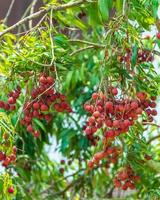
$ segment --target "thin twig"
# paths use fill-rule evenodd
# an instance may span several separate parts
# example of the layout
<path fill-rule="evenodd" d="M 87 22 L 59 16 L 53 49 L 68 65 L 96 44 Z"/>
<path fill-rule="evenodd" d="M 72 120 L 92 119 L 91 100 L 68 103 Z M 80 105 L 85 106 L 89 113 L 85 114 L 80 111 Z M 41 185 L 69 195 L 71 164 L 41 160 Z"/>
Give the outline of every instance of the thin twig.
<path fill-rule="evenodd" d="M 85 168 L 81 168 L 83 169 L 80 169 L 77 171 L 71 174 L 66 176 L 61 179 L 60 179 L 53 183 L 56 184 L 63 181 L 64 180 L 69 179 L 67 178 L 72 177 L 78 174 L 80 174 L 78 173 L 85 170 Z M 49 186 L 49 187 L 41 192 L 41 194 L 48 193 L 48 191 L 54 186 Z"/>
<path fill-rule="evenodd" d="M 79 178 L 73 181 L 69 184 L 68 185 L 65 189 L 59 192 L 53 194 L 53 196 L 60 196 L 66 193 L 69 189 L 73 187 L 78 183 L 84 179 L 84 176 L 80 176 Z"/>
<path fill-rule="evenodd" d="M 106 46 L 106 45 L 95 43 L 94 43 L 87 41 L 76 39 L 72 39 L 68 41 L 70 42 L 81 43 L 91 45 L 98 48 L 105 48 Z"/>
<path fill-rule="evenodd" d="M 95 48 L 95 46 L 89 46 L 82 48 L 75 51 L 70 54 L 70 56 L 72 56 L 83 51 L 90 49 Z"/>
<path fill-rule="evenodd" d="M 7 21 L 11 13 L 13 6 L 15 2 L 15 0 L 12 0 L 7 13 L 4 19 L 3 23 L 6 24 L 7 24 Z"/>
<path fill-rule="evenodd" d="M 0 37 L 1 37 L 7 33 L 13 30 L 19 26 L 31 20 L 40 16 L 40 15 L 48 13 L 51 9 L 54 11 L 59 11 L 74 7 L 78 6 L 88 1 L 85 0 L 77 0 L 79 1 L 67 3 L 59 6 L 51 6 L 47 8 L 44 8 L 39 11 L 34 13 L 35 14 L 30 15 L 23 19 L 19 21 L 13 25 L 9 27 L 1 32 L 0 33 Z"/>
<path fill-rule="evenodd" d="M 122 14 L 125 15 L 125 10 L 126 0 L 123 0 L 123 9 Z"/>
<path fill-rule="evenodd" d="M 31 16 L 34 12 L 35 7 L 37 2 L 37 0 L 33 0 L 30 12 L 30 14 Z M 33 22 L 32 18 L 29 22 L 29 28 L 31 29 L 33 26 Z"/>
<path fill-rule="evenodd" d="M 160 138 L 160 135 L 158 135 L 153 137 L 146 143 L 149 144 L 153 141 L 159 138 Z"/>
<path fill-rule="evenodd" d="M 160 125 L 153 123 L 147 122 L 143 122 L 143 125 L 150 125 L 155 126 L 159 128 L 160 128 Z"/>

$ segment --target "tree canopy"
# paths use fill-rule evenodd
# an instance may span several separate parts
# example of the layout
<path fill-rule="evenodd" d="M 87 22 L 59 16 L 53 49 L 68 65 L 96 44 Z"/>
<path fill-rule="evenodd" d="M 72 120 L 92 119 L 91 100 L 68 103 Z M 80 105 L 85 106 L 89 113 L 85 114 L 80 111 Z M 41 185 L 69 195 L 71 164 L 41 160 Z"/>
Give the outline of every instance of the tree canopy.
<path fill-rule="evenodd" d="M 5 19 L 1 21 L 0 28 L 0 156 L 1 171 L 0 180 L 0 200 L 37 200 L 68 199 L 72 200 L 91 199 L 110 199 L 121 196 L 125 199 L 160 199 L 160 151 L 159 138 L 158 109 L 157 104 L 160 92 L 160 76 L 157 59 L 160 55 L 159 49 L 160 43 L 160 22 L 158 16 L 159 0 L 153 0 L 60 0 L 43 0 L 44 5 L 39 11 L 35 11 L 36 0 L 31 3 L 20 21 L 9 27 L 6 22 L 15 0 L 13 0 Z M 56 150 L 62 157 L 61 161 L 49 156 L 47 148 L 52 148 L 53 140 L 56 145 Z M 39 20 L 38 24 L 33 23 L 35 18 Z M 151 31 L 151 35 L 145 34 Z"/>

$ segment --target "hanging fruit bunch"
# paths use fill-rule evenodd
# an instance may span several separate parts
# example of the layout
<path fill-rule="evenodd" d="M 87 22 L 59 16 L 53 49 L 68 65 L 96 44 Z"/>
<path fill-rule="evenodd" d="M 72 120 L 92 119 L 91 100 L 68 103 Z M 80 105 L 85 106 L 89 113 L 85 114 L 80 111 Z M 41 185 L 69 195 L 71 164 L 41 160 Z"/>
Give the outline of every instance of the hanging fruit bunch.
<path fill-rule="evenodd" d="M 107 169 L 110 163 L 116 163 L 123 150 L 122 147 L 115 147 L 115 141 L 117 137 L 122 134 L 127 134 L 131 126 L 136 126 L 137 120 L 143 124 L 152 122 L 155 115 L 157 115 L 156 106 L 156 96 L 149 97 L 145 92 L 141 91 L 136 93 L 136 95 L 132 95 L 130 96 L 123 93 L 119 88 L 110 86 L 106 90 L 105 92 L 100 91 L 92 94 L 92 99 L 84 104 L 84 109 L 91 115 L 88 118 L 84 131 L 87 137 L 91 141 L 91 145 L 96 139 L 96 137 L 100 137 L 98 141 L 94 145 L 103 144 L 102 151 L 94 154 L 93 159 L 88 162 L 89 169 L 93 169 L 95 166 L 99 166 L 103 159 L 107 159 Z M 134 183 L 136 176 L 133 176 L 133 172 L 129 166 L 126 170 L 126 175 L 127 173 L 126 179 L 122 180 L 116 179 L 116 186 L 122 187 L 122 189 L 128 189 L 126 188 L 134 189 L 135 187 Z M 125 183 L 120 182 L 125 180 Z"/>
<path fill-rule="evenodd" d="M 66 96 L 56 91 L 55 86 L 55 79 L 51 76 L 47 75 L 46 73 L 42 73 L 39 78 L 37 86 L 33 89 L 31 93 L 31 97 L 25 103 L 23 109 L 23 117 L 20 122 L 22 125 L 26 126 L 28 132 L 33 134 L 36 138 L 40 136 L 40 132 L 39 131 L 35 129 L 33 119 L 35 118 L 39 120 L 45 120 L 48 124 L 53 118 L 53 110 L 54 110 L 58 112 L 72 112 L 72 110 L 66 99 Z"/>
<path fill-rule="evenodd" d="M 17 150 L 16 146 L 14 146 L 13 138 L 10 135 L 12 134 L 4 133 L 3 134 L 3 138 L 0 145 L 0 161 L 3 167 L 7 167 L 11 164 L 14 164 L 16 160 L 16 154 Z"/>
<path fill-rule="evenodd" d="M 98 130 L 101 129 L 103 130 L 103 135 L 105 139 L 110 140 L 115 140 L 113 139 L 123 133 L 127 133 L 129 131 L 129 127 L 133 126 L 138 118 L 142 118 L 142 121 L 147 122 L 147 121 L 152 122 L 153 120 L 153 116 L 157 115 L 157 111 L 154 109 L 156 106 L 156 102 L 155 104 L 156 97 L 154 97 L 148 98 L 146 93 L 144 92 L 139 92 L 136 94 L 136 98 L 127 97 L 121 96 L 118 95 L 118 89 L 112 86 L 109 90 L 108 94 L 103 93 L 103 92 L 98 93 L 94 93 L 93 92 L 91 101 L 84 104 L 84 109 L 92 115 L 88 118 L 86 125 L 87 124 L 85 131 L 86 135 L 90 140 Z M 145 116 L 145 118 L 143 114 L 147 114 Z"/>
<path fill-rule="evenodd" d="M 107 169 L 110 163 L 117 163 L 118 159 L 118 158 L 122 152 L 122 149 L 119 147 L 113 146 L 115 147 L 109 146 L 107 146 L 104 151 L 96 153 L 93 157 L 93 159 L 88 162 L 88 166 L 91 170 L 94 166 L 98 166 L 103 159 L 106 159 L 107 160 L 106 167 Z"/>
<path fill-rule="evenodd" d="M 140 64 L 146 62 L 152 62 L 154 58 L 152 52 L 150 50 L 142 49 L 138 49 L 136 53 L 136 64 Z M 132 57 L 134 52 L 130 49 L 126 49 L 126 51 L 124 55 L 120 55 L 118 58 L 119 61 L 124 63 L 128 65 L 126 66 L 130 66 L 132 62 L 131 63 Z"/>
<path fill-rule="evenodd" d="M 20 86 L 16 86 L 18 87 L 13 91 L 11 91 L 8 95 L 8 99 L 5 103 L 5 101 L 0 101 L 0 108 L 5 110 L 7 111 L 11 111 L 16 110 L 16 102 L 19 97 L 21 93 L 21 88 Z"/>
<path fill-rule="evenodd" d="M 127 166 L 125 167 L 119 171 L 117 175 L 115 176 L 114 181 L 114 186 L 117 188 L 121 188 L 123 190 L 127 190 L 128 188 L 132 190 L 135 189 L 135 183 L 139 182 L 140 181 L 140 177 L 134 174 L 134 173 L 131 167 L 129 166 Z"/>

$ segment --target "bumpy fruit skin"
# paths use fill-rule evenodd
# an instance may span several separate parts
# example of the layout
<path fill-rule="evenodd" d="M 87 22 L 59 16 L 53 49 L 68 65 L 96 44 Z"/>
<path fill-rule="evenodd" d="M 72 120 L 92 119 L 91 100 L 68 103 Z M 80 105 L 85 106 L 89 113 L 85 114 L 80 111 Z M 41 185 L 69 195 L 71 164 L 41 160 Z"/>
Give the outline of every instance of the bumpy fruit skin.
<path fill-rule="evenodd" d="M 40 107 L 39 103 L 37 102 L 33 104 L 33 108 L 36 110 L 38 110 Z"/>
<path fill-rule="evenodd" d="M 118 89 L 117 88 L 113 88 L 111 92 L 112 92 L 112 94 L 116 96 L 118 93 Z"/>
<path fill-rule="evenodd" d="M 14 192 L 14 188 L 13 187 L 9 187 L 8 189 L 8 193 L 13 194 Z"/>
<path fill-rule="evenodd" d="M 66 96 L 60 93 L 56 92 L 55 88 L 54 87 L 54 83 L 55 81 L 53 77 L 47 75 L 47 73 L 41 73 L 40 76 L 39 81 L 36 87 L 32 90 L 31 94 L 31 98 L 27 101 L 25 103 L 23 107 L 23 117 L 20 121 L 20 124 L 26 127 L 28 132 L 32 133 L 35 138 L 37 138 L 40 136 L 40 132 L 36 130 L 34 130 L 34 120 L 32 119 L 36 118 L 39 120 L 45 120 L 45 122 L 49 123 L 53 118 L 53 112 L 50 111 L 54 109 L 58 112 L 64 112 L 64 111 L 69 113 L 73 111 L 72 110 L 66 99 L 67 99 Z M 1 106 L 5 107 L 9 107 L 6 109 L 13 109 L 12 105 L 8 104 L 7 105 L 1 102 L 0 103 L 0 108 Z M 17 93 L 19 93 L 19 91 L 17 88 Z M 12 93 L 11 96 L 12 98 Z"/>
<path fill-rule="evenodd" d="M 149 98 L 148 94 L 142 91 L 138 92 L 135 97 L 131 98 L 130 96 L 127 97 L 123 95 L 119 97 L 117 92 L 118 92 L 117 88 L 113 88 L 111 85 L 105 92 L 92 93 L 92 97 L 89 101 L 84 104 L 84 109 L 90 114 L 83 129 L 91 145 L 96 146 L 101 138 L 97 139 L 96 133 L 100 128 L 102 133 L 103 152 L 99 152 L 95 154 L 92 159 L 88 163 L 88 168 L 91 169 L 96 165 L 99 166 L 101 160 L 107 157 L 107 164 L 114 163 L 118 162 L 118 156 L 120 153 L 112 151 L 111 146 L 115 140 L 116 137 L 119 137 L 120 134 L 124 134 L 128 133 L 130 127 L 134 125 L 137 119 L 142 121 L 143 125 L 145 125 L 145 122 L 153 122 L 153 116 L 157 115 L 157 111 L 155 110 L 156 104 L 155 102 L 156 98 L 155 96 Z M 128 168 L 126 173 L 125 171 L 120 174 L 116 183 L 117 187 L 121 187 L 125 190 L 129 188 L 132 189 L 136 187 L 131 179 L 130 181 L 130 175 L 128 174 L 130 169 Z M 125 185 L 118 182 L 119 181 L 128 181 Z M 145 112 L 145 116 L 141 115 Z M 121 95 L 123 92 L 121 90 Z"/>
<path fill-rule="evenodd" d="M 33 132 L 33 128 L 32 125 L 28 125 L 27 128 L 28 133 L 29 132 Z"/>
<path fill-rule="evenodd" d="M 92 95 L 92 99 L 96 100 L 99 96 L 99 94 L 97 93 L 93 93 Z"/>

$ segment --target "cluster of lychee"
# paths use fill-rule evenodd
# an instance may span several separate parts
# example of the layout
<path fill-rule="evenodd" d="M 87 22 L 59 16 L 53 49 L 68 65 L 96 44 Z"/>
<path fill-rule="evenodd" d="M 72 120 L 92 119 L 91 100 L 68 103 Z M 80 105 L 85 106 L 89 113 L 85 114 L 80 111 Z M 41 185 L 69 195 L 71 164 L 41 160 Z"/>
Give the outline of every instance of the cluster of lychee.
<path fill-rule="evenodd" d="M 140 177 L 136 175 L 135 174 L 130 166 L 128 166 L 124 168 L 120 171 L 118 173 L 114 179 L 114 186 L 117 188 L 121 188 L 123 190 L 127 190 L 128 188 L 132 190 L 135 189 L 135 183 L 139 182 L 140 181 Z"/>
<path fill-rule="evenodd" d="M 3 101 L 0 101 L 0 108 L 5 110 L 8 111 L 12 111 L 16 109 L 16 102 L 19 97 L 19 96 L 21 93 L 21 88 L 20 86 L 16 86 L 18 87 L 13 91 L 8 94 L 8 98 L 7 102 Z"/>
<path fill-rule="evenodd" d="M 2 162 L 2 166 L 4 167 L 8 167 L 8 165 L 15 163 L 16 159 L 16 154 L 17 150 L 16 146 L 11 146 L 10 143 L 9 139 L 9 135 L 8 133 L 4 133 L 3 136 L 3 140 L 1 146 L 3 150 L 4 151 L 0 151 L 0 162 Z"/>
<path fill-rule="evenodd" d="M 126 97 L 128 98 L 121 97 L 123 98 L 118 98 L 118 89 L 113 87 L 112 86 L 109 90 L 108 95 L 105 94 L 101 92 L 99 93 L 93 93 L 92 95 L 92 99 L 90 103 L 85 103 L 84 105 L 84 109 L 92 115 L 88 118 L 86 125 L 85 132 L 88 138 L 92 138 L 92 137 L 97 131 L 99 129 L 103 128 L 104 136 L 104 137 L 112 140 L 117 136 L 118 136 L 123 133 L 127 133 L 129 131 L 129 127 L 134 125 L 135 121 L 140 117 L 138 116 L 142 116 L 142 113 L 146 113 L 147 117 L 142 120 L 152 122 L 153 120 L 153 116 L 157 115 L 157 111 L 154 109 L 156 106 L 156 102 L 155 104 L 156 97 L 151 97 L 151 99 L 148 99 L 147 94 L 143 92 L 139 92 L 137 93 L 137 97 L 133 99 Z"/>
<path fill-rule="evenodd" d="M 107 159 L 107 163 L 116 163 L 120 154 L 121 154 L 121 148 L 117 147 L 114 147 L 108 146 L 104 151 L 96 153 L 93 157 L 93 159 L 88 162 L 88 166 L 90 170 L 91 169 L 95 166 L 97 165 L 97 166 L 99 165 L 101 160 L 106 159 Z"/>
<path fill-rule="evenodd" d="M 139 64 L 146 62 L 150 62 L 153 61 L 153 57 L 154 58 L 151 52 L 151 51 L 143 49 L 139 49 L 137 53 L 137 58 L 136 63 Z M 123 62 L 127 64 L 127 66 L 130 66 L 131 64 L 132 55 L 133 53 L 131 49 L 127 49 L 125 55 L 123 56 L 119 56 L 118 59 L 120 62 Z"/>
<path fill-rule="evenodd" d="M 40 132 L 37 130 L 35 130 L 34 126 L 33 119 L 36 118 L 40 120 L 44 120 L 48 123 L 52 120 L 53 116 L 53 111 L 51 110 L 55 109 L 58 112 L 64 112 L 64 111 L 68 112 L 72 112 L 72 110 L 70 106 L 67 102 L 66 100 L 66 96 L 57 92 L 56 91 L 54 85 L 55 85 L 55 81 L 53 77 L 47 75 L 47 74 L 44 73 L 40 75 L 38 86 L 32 90 L 31 94 L 31 98 L 25 103 L 23 110 L 24 115 L 20 122 L 27 127 L 27 131 L 33 134 L 36 138 L 40 136 Z"/>

